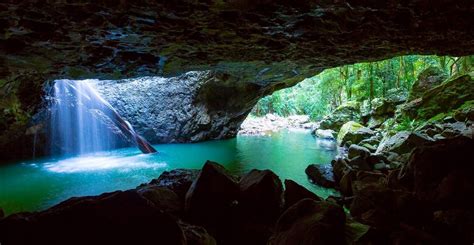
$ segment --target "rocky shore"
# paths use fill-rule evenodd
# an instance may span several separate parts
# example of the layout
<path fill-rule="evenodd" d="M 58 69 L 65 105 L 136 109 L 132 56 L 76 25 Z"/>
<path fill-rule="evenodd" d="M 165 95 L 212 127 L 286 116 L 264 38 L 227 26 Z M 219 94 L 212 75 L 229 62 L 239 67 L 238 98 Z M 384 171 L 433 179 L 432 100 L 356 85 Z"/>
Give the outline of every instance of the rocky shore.
<path fill-rule="evenodd" d="M 280 130 L 285 129 L 291 130 L 298 129 L 313 130 L 318 127 L 318 123 L 310 121 L 309 116 L 305 115 L 294 115 L 287 117 L 283 117 L 273 114 L 268 114 L 262 117 L 250 116 L 242 123 L 238 132 L 239 135 L 269 135 Z"/>

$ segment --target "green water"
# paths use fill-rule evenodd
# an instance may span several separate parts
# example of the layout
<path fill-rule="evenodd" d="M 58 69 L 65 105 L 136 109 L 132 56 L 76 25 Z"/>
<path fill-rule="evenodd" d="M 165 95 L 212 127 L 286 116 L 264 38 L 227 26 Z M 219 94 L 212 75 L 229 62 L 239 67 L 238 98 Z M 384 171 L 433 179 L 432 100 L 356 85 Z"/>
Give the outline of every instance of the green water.
<path fill-rule="evenodd" d="M 79 157 L 65 158 L 46 158 L 0 166 L 0 206 L 8 214 L 23 211 L 31 211 L 45 209 L 62 201 L 74 196 L 96 195 L 100 193 L 133 188 L 139 185 L 159 176 L 163 171 L 178 168 L 201 168 L 207 159 L 221 163 L 232 173 L 241 174 L 253 169 L 272 169 L 282 180 L 291 179 L 324 197 L 334 194 L 333 190 L 322 188 L 309 183 L 304 172 L 307 165 L 311 163 L 329 163 L 335 154 L 330 142 L 317 140 L 307 131 L 283 131 L 269 136 L 239 136 L 233 139 L 187 144 L 160 144 L 155 146 L 159 153 L 148 155 L 142 154 L 135 148 L 128 148 Z"/>

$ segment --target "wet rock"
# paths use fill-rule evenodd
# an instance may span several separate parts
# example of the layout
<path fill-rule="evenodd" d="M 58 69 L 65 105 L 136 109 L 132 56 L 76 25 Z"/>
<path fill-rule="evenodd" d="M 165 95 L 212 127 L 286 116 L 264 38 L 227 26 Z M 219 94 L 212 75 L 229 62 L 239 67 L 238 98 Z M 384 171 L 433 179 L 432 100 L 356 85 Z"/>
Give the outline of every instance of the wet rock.
<path fill-rule="evenodd" d="M 335 181 L 333 171 L 331 164 L 310 164 L 305 170 L 305 172 L 312 183 L 314 183 L 322 186 L 328 188 L 332 188 L 336 185 Z"/>
<path fill-rule="evenodd" d="M 472 164 L 474 161 L 474 154 L 471 153 L 474 148 L 474 140 L 464 137 L 458 137 L 458 138 L 442 140 L 416 149 L 413 153 L 408 164 L 409 170 L 413 177 L 414 189 L 415 195 L 420 199 L 443 207 L 456 208 L 471 208 L 474 204 L 474 202 L 465 198 L 474 194 L 474 185 L 472 180 L 474 179 L 474 167 Z"/>
<path fill-rule="evenodd" d="M 201 224 L 213 234 L 217 233 L 221 233 L 220 230 L 223 229 L 222 224 L 226 224 L 227 220 L 235 208 L 239 193 L 239 187 L 234 177 L 227 172 L 224 167 L 217 163 L 209 161 L 207 161 L 204 165 L 196 180 L 193 182 L 186 195 L 185 202 L 185 210 L 189 218 L 198 224 Z"/>
<path fill-rule="evenodd" d="M 370 156 L 370 151 L 366 148 L 365 147 L 353 144 L 349 147 L 348 152 L 348 158 L 351 159 L 355 157 L 359 157 L 366 158 Z"/>
<path fill-rule="evenodd" d="M 317 244 L 346 244 L 344 236 L 345 222 L 346 217 L 343 210 L 339 205 L 324 201 L 317 201 L 310 199 L 303 199 L 292 206 L 286 211 L 281 216 L 276 224 L 275 233 L 270 239 L 268 244 L 276 245 L 281 244 L 298 244 L 302 245 Z"/>
<path fill-rule="evenodd" d="M 165 212 L 179 216 L 181 215 L 184 207 L 182 200 L 178 196 L 178 195 L 171 190 L 165 187 L 151 186 L 149 186 L 138 188 L 137 191 L 141 196 L 153 203 L 156 207 Z"/>
<path fill-rule="evenodd" d="M 283 186 L 278 176 L 269 170 L 258 170 L 254 169 L 247 174 L 243 176 L 239 183 L 240 193 L 239 206 L 248 217 L 252 217 L 257 220 L 266 223 L 266 222 L 270 223 L 278 218 L 283 208 Z"/>
<path fill-rule="evenodd" d="M 413 133 L 406 131 L 401 131 L 390 137 L 384 138 L 378 147 L 376 153 L 385 152 L 394 152 L 398 154 L 402 154 L 409 153 L 416 147 L 421 146 L 428 143 L 432 141 L 431 139 L 425 136 L 418 133 Z"/>
<path fill-rule="evenodd" d="M 333 140 L 335 139 L 335 137 L 334 135 L 336 134 L 334 130 L 329 129 L 323 130 L 325 129 L 316 129 L 313 133 L 316 137 L 324 139 L 328 139 Z"/>
<path fill-rule="evenodd" d="M 182 222 L 179 223 L 183 231 L 186 238 L 186 244 L 189 245 L 216 245 L 217 243 L 215 239 L 207 232 L 205 228 L 198 226 L 193 225 Z"/>
<path fill-rule="evenodd" d="M 312 199 L 317 201 L 321 201 L 322 199 L 314 193 L 308 190 L 304 187 L 298 184 L 292 180 L 287 179 L 286 178 L 284 182 L 285 188 L 284 195 L 285 205 L 285 209 L 291 206 L 301 200 L 307 198 Z"/>
<path fill-rule="evenodd" d="M 373 167 L 369 161 L 369 160 L 367 157 L 359 156 L 353 158 L 348 161 L 348 165 L 357 170 L 372 170 L 372 166 Z"/>
<path fill-rule="evenodd" d="M 375 132 L 353 121 L 352 121 L 345 123 L 341 128 L 338 134 L 337 139 L 338 143 L 342 146 L 343 145 L 347 142 L 351 142 L 351 144 L 357 144 L 363 140 L 371 137 L 375 135 Z"/>
<path fill-rule="evenodd" d="M 184 201 L 185 196 L 189 188 L 193 182 L 199 174 L 200 170 L 190 169 L 173 169 L 175 170 L 167 171 L 163 172 L 157 179 L 153 179 L 148 185 L 154 185 L 167 188 L 173 191 L 178 195 L 180 199 Z"/>
<path fill-rule="evenodd" d="M 134 190 L 102 194 L 101 196 L 73 198 L 45 211 L 37 213 L 24 213 L 20 215 L 12 215 L 5 219 L 0 220 L 0 236 L 3 244 L 125 244 L 156 244 L 157 240 L 165 244 L 185 244 L 186 240 L 182 230 L 175 219 L 161 210 Z M 53 230 L 55 235 L 50 235 Z"/>
<path fill-rule="evenodd" d="M 339 182 L 346 173 L 352 169 L 348 164 L 345 159 L 341 158 L 337 158 L 331 162 L 332 168 L 333 166 L 333 171 L 336 182 Z"/>
<path fill-rule="evenodd" d="M 409 101 L 420 97 L 424 94 L 423 93 L 437 86 L 443 82 L 447 77 L 447 75 L 441 70 L 437 67 L 428 67 L 419 74 L 417 79 L 412 86 L 409 97 Z"/>

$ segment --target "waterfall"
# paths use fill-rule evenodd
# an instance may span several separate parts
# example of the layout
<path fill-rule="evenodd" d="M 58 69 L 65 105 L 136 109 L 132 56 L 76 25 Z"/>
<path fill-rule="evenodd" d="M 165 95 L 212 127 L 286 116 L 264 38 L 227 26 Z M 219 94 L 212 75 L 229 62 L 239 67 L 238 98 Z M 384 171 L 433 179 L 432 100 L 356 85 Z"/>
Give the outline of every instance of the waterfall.
<path fill-rule="evenodd" d="M 51 113 L 50 126 L 50 135 L 52 154 L 82 154 L 108 150 L 125 146 L 128 144 L 135 144 L 145 153 L 157 152 L 154 148 L 140 136 L 136 134 L 131 125 L 120 116 L 109 103 L 100 96 L 94 87 L 94 83 L 98 80 L 82 80 L 78 81 L 68 80 L 56 80 L 50 95 L 50 109 Z"/>

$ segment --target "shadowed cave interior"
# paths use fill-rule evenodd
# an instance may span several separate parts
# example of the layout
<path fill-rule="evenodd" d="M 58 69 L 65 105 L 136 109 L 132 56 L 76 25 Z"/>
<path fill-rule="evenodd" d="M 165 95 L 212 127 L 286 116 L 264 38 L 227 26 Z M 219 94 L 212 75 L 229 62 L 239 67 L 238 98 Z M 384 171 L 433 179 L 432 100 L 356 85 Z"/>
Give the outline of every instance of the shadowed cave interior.
<path fill-rule="evenodd" d="M 474 240 L 474 205 L 469 197 L 474 194 L 474 24 L 474 3 L 468 0 L 348 1 L 213 1 L 141 1 L 7 1 L 0 4 L 0 160 L 0 244 L 376 244 L 471 244 Z"/>

